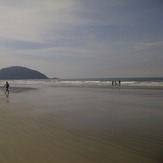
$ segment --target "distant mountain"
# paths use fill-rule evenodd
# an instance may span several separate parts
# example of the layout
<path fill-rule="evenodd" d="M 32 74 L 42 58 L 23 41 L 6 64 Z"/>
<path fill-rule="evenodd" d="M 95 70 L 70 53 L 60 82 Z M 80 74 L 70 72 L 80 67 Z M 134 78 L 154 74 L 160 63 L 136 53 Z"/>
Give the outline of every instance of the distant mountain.
<path fill-rule="evenodd" d="M 0 78 L 1 80 L 12 79 L 47 79 L 49 78 L 45 75 L 35 70 L 30 69 L 25 67 L 17 66 L 14 66 L 10 67 L 4 68 L 0 70 Z"/>

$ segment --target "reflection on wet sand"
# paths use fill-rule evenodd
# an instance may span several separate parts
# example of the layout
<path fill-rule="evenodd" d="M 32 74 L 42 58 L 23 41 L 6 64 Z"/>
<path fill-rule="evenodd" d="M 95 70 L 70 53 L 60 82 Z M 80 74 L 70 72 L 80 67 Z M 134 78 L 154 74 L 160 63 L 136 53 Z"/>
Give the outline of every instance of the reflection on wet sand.
<path fill-rule="evenodd" d="M 160 98 L 151 96 L 139 96 L 122 92 L 105 91 L 101 89 L 93 90 L 95 89 L 84 89 L 55 88 L 55 90 L 50 90 L 44 89 L 26 93 L 14 94 L 10 94 L 10 103 L 4 103 L 1 100 L 0 115 L 0 162 L 3 163 L 46 163 L 50 163 L 54 162 L 61 163 L 70 163 L 74 162 L 83 163 L 116 163 L 129 162 L 136 163 L 140 162 L 145 163 L 157 163 L 162 162 L 163 141 L 162 122 L 162 114 Z"/>
<path fill-rule="evenodd" d="M 5 94 L 6 96 L 6 101 L 8 104 L 9 100 L 9 94 Z"/>

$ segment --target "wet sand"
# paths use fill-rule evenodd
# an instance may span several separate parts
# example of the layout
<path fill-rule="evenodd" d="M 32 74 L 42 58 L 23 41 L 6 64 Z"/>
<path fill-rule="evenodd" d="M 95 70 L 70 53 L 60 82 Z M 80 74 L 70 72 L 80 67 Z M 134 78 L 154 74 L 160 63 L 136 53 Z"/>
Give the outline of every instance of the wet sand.
<path fill-rule="evenodd" d="M 158 90 L 139 90 L 88 88 L 40 88 L 27 91 L 12 91 L 8 97 L 0 90 L 0 162 L 3 163 L 55 163 L 53 162 L 62 163 L 118 163 L 126 162 L 139 163 L 159 163 L 163 162 L 163 132 L 162 128 L 163 120 L 163 101 L 162 103 L 163 92 Z"/>

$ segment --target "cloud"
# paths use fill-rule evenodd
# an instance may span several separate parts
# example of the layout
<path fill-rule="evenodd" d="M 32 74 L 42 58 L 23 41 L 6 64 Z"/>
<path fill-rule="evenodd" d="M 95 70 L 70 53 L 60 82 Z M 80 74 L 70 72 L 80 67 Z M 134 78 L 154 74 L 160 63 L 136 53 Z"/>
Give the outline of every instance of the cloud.
<path fill-rule="evenodd" d="M 159 3 L 154 1 L 153 2 L 145 0 L 140 2 L 132 0 L 114 1 L 116 0 L 95 0 L 91 1 L 85 0 L 15 0 L 0 0 L 0 44 L 1 58 L 0 63 L 2 67 L 13 65 L 20 65 L 30 67 L 45 72 L 49 76 L 55 76 L 55 74 L 60 77 L 76 77 L 85 76 L 89 77 L 89 75 L 96 77 L 114 76 L 124 74 L 133 74 L 128 72 L 134 70 L 141 60 L 144 66 L 149 64 L 155 57 L 155 63 L 162 58 L 161 48 L 163 44 L 162 31 L 162 9 L 159 8 Z M 148 70 L 152 73 L 152 67 Z M 146 59 L 148 55 L 148 61 Z M 128 66 L 128 68 L 122 68 Z"/>
<path fill-rule="evenodd" d="M 71 25 L 75 25 L 81 21 L 78 20 L 74 18 L 76 17 L 72 14 L 76 11 L 75 6 L 76 5 L 74 0 L 69 0 L 65 1 L 61 0 L 46 0 L 48 1 L 40 0 L 18 1 L 15 0 L 16 4 L 12 6 L 11 3 L 4 3 L 0 2 L 0 18 L 1 24 L 0 28 L 1 32 L 1 39 L 21 40 L 30 41 L 34 41 L 41 42 L 47 39 L 51 39 L 51 32 L 53 29 L 53 33 L 52 38 L 55 38 L 55 36 L 59 35 L 57 32 L 65 27 L 66 24 L 67 28 Z"/>
<path fill-rule="evenodd" d="M 134 48 L 137 50 L 143 50 L 156 48 L 161 47 L 163 47 L 163 41 L 160 41 L 156 42 L 141 42 L 134 44 Z"/>

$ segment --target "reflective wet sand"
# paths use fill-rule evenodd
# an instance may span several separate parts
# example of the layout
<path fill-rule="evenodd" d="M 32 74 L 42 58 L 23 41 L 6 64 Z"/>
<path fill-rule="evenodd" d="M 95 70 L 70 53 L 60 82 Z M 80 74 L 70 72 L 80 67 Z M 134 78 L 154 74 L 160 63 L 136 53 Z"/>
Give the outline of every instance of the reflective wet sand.
<path fill-rule="evenodd" d="M 41 88 L 34 90 L 18 92 L 11 92 L 8 98 L 1 91 L 0 98 L 0 162 L 3 163 L 56 163 L 109 163 L 125 163 L 129 162 L 136 163 L 159 163 L 163 162 L 163 132 L 162 128 L 163 120 L 163 104 L 162 100 L 163 94 L 160 90 L 132 90 L 89 88 L 61 88 Z"/>

